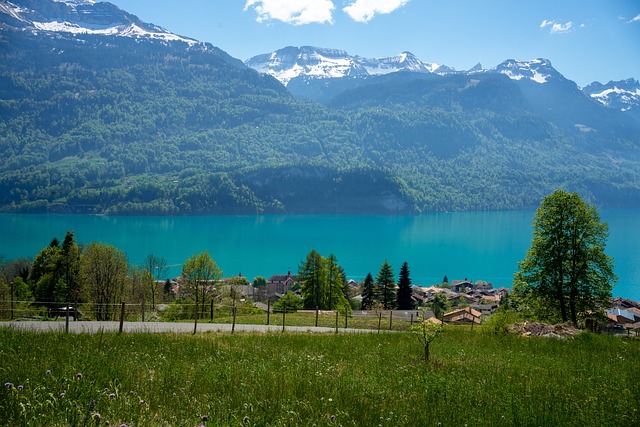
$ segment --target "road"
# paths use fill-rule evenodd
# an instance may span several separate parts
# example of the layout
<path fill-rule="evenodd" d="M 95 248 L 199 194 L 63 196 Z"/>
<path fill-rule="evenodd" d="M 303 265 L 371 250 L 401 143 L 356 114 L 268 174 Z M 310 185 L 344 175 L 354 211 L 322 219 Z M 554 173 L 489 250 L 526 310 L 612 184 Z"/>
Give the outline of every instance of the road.
<path fill-rule="evenodd" d="M 193 333 L 194 323 L 152 322 L 123 322 L 123 332 L 160 333 Z M 0 328 L 12 328 L 20 330 L 26 330 L 44 332 L 65 332 L 65 321 L 20 321 L 18 322 L 0 322 Z M 69 321 L 69 333 L 96 333 L 101 331 L 108 332 L 119 332 L 119 322 L 97 321 Z M 235 332 L 282 332 L 282 325 L 265 325 L 235 324 Z M 285 326 L 285 332 L 310 333 L 335 333 L 337 329 L 326 327 L 294 326 Z M 231 333 L 233 325 L 227 324 L 198 323 L 197 333 L 211 332 Z M 338 333 L 374 333 L 378 330 L 371 330 L 347 328 L 339 328 Z"/>

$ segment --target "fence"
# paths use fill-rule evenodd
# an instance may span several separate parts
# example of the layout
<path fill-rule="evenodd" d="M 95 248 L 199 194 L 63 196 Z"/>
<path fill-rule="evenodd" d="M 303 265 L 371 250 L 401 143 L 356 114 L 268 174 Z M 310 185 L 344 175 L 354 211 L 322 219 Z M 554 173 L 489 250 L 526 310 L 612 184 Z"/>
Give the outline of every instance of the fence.
<path fill-rule="evenodd" d="M 281 326 L 284 331 L 287 326 L 322 327 L 335 329 L 336 333 L 341 329 L 364 329 L 382 331 L 390 330 L 395 331 L 408 330 L 411 325 L 421 319 L 421 311 L 353 311 L 321 310 L 275 311 L 267 304 L 264 309 L 246 305 L 217 304 L 212 301 L 205 305 L 198 305 L 197 323 L 232 324 L 232 332 L 237 324 L 247 324 Z M 69 322 L 98 320 L 117 321 L 121 324 L 120 331 L 124 322 L 147 322 L 151 321 L 172 322 L 196 322 L 196 304 L 179 303 L 159 304 L 154 310 L 147 304 L 124 303 L 114 304 L 79 304 L 77 307 L 71 304 L 64 304 L 36 301 L 32 302 L 22 301 L 15 301 L 12 307 L 0 306 L 0 317 L 4 320 L 44 320 Z M 105 316 L 97 319 L 98 314 Z"/>

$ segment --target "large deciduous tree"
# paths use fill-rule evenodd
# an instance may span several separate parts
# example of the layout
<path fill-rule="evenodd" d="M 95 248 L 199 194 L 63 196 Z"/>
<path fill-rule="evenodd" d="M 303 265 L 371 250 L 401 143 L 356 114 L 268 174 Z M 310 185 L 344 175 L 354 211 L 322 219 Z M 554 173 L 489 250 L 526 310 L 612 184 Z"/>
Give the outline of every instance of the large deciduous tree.
<path fill-rule="evenodd" d="M 576 324 L 580 318 L 601 310 L 610 303 L 611 291 L 617 279 L 613 271 L 613 260 L 605 254 L 606 241 L 608 236 L 608 225 L 601 221 L 595 207 L 584 202 L 578 194 L 557 190 L 543 200 L 534 217 L 532 244 L 524 260 L 519 263 L 519 269 L 514 278 L 514 300 L 522 306 L 528 306 L 540 317 L 555 320 L 570 321 Z"/>
<path fill-rule="evenodd" d="M 413 309 L 414 305 L 412 297 L 411 281 L 410 274 L 410 270 L 407 262 L 405 261 L 401 267 L 399 275 L 397 294 L 397 305 L 398 309 L 403 310 L 409 310 Z"/>
<path fill-rule="evenodd" d="M 89 297 L 92 303 L 96 320 L 114 320 L 117 312 L 116 306 L 124 297 L 126 280 L 128 271 L 126 255 L 120 250 L 108 244 L 93 242 L 84 249 L 80 257 L 80 272 L 88 291 Z"/>

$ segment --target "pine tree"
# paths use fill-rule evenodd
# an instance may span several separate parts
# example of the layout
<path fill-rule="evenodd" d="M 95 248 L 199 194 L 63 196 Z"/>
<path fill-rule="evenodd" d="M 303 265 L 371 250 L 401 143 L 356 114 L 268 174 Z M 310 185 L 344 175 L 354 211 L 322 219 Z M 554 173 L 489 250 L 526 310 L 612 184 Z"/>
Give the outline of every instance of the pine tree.
<path fill-rule="evenodd" d="M 375 290 L 375 284 L 373 278 L 370 273 L 368 273 L 362 285 L 361 293 L 362 299 L 362 310 L 370 310 L 374 305 L 376 301 Z"/>
<path fill-rule="evenodd" d="M 414 302 L 413 304 L 412 294 L 410 274 L 408 263 L 405 261 L 402 266 L 399 275 L 397 295 L 397 305 L 398 309 L 403 310 L 410 310 L 414 308 Z"/>
<path fill-rule="evenodd" d="M 299 280 L 301 284 L 300 290 L 303 296 L 305 309 L 318 309 L 324 307 L 324 290 L 325 270 L 324 261 L 321 255 L 317 251 L 313 250 L 308 253 L 305 261 L 299 266 Z"/>
<path fill-rule="evenodd" d="M 381 302 L 385 310 L 393 309 L 395 305 L 395 294 L 394 289 L 395 287 L 394 274 L 391 266 L 386 259 L 381 266 L 377 278 L 377 282 L 380 293 Z"/>

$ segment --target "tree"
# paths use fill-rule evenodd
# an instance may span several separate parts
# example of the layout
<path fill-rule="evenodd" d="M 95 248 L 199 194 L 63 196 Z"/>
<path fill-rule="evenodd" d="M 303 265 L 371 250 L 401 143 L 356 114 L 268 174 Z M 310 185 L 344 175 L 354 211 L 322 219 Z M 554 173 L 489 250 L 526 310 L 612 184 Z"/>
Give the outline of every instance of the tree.
<path fill-rule="evenodd" d="M 232 301 L 232 305 L 234 308 L 237 304 L 237 300 L 239 300 L 241 296 L 242 292 L 242 288 L 249 285 L 249 281 L 245 277 L 241 275 L 234 276 L 229 280 L 228 284 L 229 292 L 229 296 Z"/>
<path fill-rule="evenodd" d="M 584 202 L 577 193 L 568 193 L 562 190 L 557 190 L 543 200 L 534 217 L 532 244 L 524 260 L 519 263 L 519 271 L 515 274 L 512 297 L 517 304 L 529 306 L 539 317 L 569 321 L 576 324 L 579 318 L 601 310 L 609 304 L 612 289 L 617 279 L 613 271 L 613 260 L 604 253 L 608 234 L 608 225 L 601 221 L 595 207 Z"/>
<path fill-rule="evenodd" d="M 86 285 L 93 305 L 96 320 L 115 320 L 116 304 L 120 302 L 124 296 L 125 286 L 127 275 L 127 260 L 125 254 L 115 247 L 102 243 L 93 242 L 84 249 L 80 257 L 80 274 Z"/>
<path fill-rule="evenodd" d="M 266 295 L 267 285 L 267 281 L 263 276 L 258 276 L 253 279 L 254 297 L 254 301 L 262 301 Z"/>
<path fill-rule="evenodd" d="M 333 254 L 326 258 L 322 256 L 316 251 L 312 250 L 307 256 L 306 261 L 299 266 L 299 281 L 301 284 L 300 290 L 304 299 L 304 308 L 309 309 L 338 310 L 343 309 L 349 311 L 351 306 L 343 291 L 344 283 L 344 279 L 341 268 L 337 263 L 336 257 Z"/>
<path fill-rule="evenodd" d="M 411 329 L 423 346 L 425 362 L 430 361 L 430 345 L 443 331 L 442 323 L 437 320 L 432 319 L 428 319 L 423 316 L 423 320 L 412 326 Z M 427 313 L 423 310 L 423 314 Z"/>
<path fill-rule="evenodd" d="M 195 298 L 195 304 L 194 335 L 197 331 L 197 325 L 199 313 L 199 305 L 200 303 L 203 311 L 206 303 L 207 298 L 213 297 L 216 282 L 222 277 L 223 272 L 218 267 L 207 251 L 194 255 L 186 260 L 182 269 L 182 276 L 186 286 L 186 292 Z"/>
<path fill-rule="evenodd" d="M 361 293 L 362 299 L 362 307 L 364 310 L 368 310 L 372 309 L 374 305 L 376 300 L 375 293 L 375 284 L 373 278 L 370 273 L 368 273 L 362 285 Z"/>
<path fill-rule="evenodd" d="M 397 294 L 397 305 L 398 309 L 403 310 L 410 310 L 414 308 L 414 303 L 412 298 L 412 294 L 410 274 L 410 270 L 407 262 L 405 261 L 401 267 L 399 275 L 398 287 Z"/>
<path fill-rule="evenodd" d="M 145 259 L 143 263 L 143 268 L 148 271 L 152 278 L 151 282 L 148 283 L 151 289 L 152 309 L 155 309 L 155 299 L 157 288 L 156 281 L 160 280 L 165 279 L 169 269 L 167 265 L 166 259 L 149 254 Z"/>
<path fill-rule="evenodd" d="M 303 308 L 303 300 L 297 295 L 293 292 L 290 291 L 273 304 L 273 308 L 275 312 L 293 312 Z"/>
<path fill-rule="evenodd" d="M 445 293 L 443 292 L 439 292 L 434 295 L 430 303 L 431 308 L 436 318 L 442 320 L 443 316 L 447 311 L 450 307 L 450 306 Z"/>
<path fill-rule="evenodd" d="M 395 285 L 394 274 L 391 266 L 386 259 L 380 268 L 380 269 L 376 279 L 380 292 L 381 301 L 383 305 L 383 309 L 386 310 L 394 308 L 394 291 Z"/>
<path fill-rule="evenodd" d="M 80 273 L 80 255 L 81 251 L 74 238 L 74 233 L 71 231 L 67 231 L 61 247 L 58 270 L 62 271 L 63 278 L 66 284 L 66 304 L 68 305 L 73 296 L 75 311 L 74 319 L 78 318 L 77 308 L 78 300 L 81 288 Z"/>
<path fill-rule="evenodd" d="M 300 289 L 304 299 L 304 308 L 309 309 L 317 309 L 323 307 L 323 282 L 325 275 L 324 268 L 324 263 L 321 255 L 316 250 L 311 250 L 307 255 L 305 262 L 300 265 L 299 270 L 299 280 L 301 284 Z"/>

